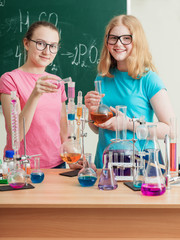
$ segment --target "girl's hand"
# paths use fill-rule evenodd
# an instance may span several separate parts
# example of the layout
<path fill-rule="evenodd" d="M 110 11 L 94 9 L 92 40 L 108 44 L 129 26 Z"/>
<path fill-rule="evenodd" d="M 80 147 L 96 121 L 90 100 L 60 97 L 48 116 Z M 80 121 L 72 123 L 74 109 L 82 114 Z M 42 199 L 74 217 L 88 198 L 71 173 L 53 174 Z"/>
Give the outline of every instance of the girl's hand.
<path fill-rule="evenodd" d="M 115 116 L 113 117 L 109 119 L 109 120 L 102 124 L 96 124 L 97 126 L 101 128 L 110 130 L 115 131 L 116 131 L 117 127 L 118 129 L 118 131 L 120 131 L 124 129 L 124 127 L 128 126 L 127 125 L 127 120 L 130 118 L 126 117 L 126 119 L 125 126 L 123 126 L 123 124 L 124 118 L 123 120 L 124 114 L 121 112 L 119 112 L 118 120 L 117 117 Z M 112 107 L 110 107 L 110 110 L 116 114 L 116 109 Z M 118 121 L 118 124 L 117 122 Z"/>
<path fill-rule="evenodd" d="M 58 87 L 57 86 L 58 84 L 51 83 L 53 82 L 53 81 L 58 83 L 60 80 L 60 79 L 54 76 L 46 75 L 48 76 L 44 76 L 38 79 L 33 90 L 33 94 L 36 95 L 42 95 L 44 93 L 54 93 L 58 91 Z"/>
<path fill-rule="evenodd" d="M 85 96 L 85 105 L 89 110 L 89 112 L 95 111 L 99 105 L 101 98 L 105 96 L 103 95 L 105 94 L 101 95 L 96 91 L 92 91 L 88 92 Z"/>
<path fill-rule="evenodd" d="M 68 164 L 70 168 L 71 169 L 75 169 L 73 170 L 78 169 L 82 169 L 83 167 L 83 160 L 79 160 L 78 162 L 74 163 L 70 163 Z"/>

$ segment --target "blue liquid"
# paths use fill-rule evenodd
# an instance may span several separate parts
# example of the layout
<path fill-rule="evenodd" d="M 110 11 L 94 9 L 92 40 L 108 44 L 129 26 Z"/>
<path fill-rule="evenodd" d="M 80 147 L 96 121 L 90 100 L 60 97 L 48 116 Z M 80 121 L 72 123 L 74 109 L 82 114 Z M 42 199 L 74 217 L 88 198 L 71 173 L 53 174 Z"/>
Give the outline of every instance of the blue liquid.
<path fill-rule="evenodd" d="M 34 173 L 33 171 L 30 176 L 31 176 L 31 179 L 32 183 L 41 183 L 44 179 L 44 173 L 42 172 Z"/>
<path fill-rule="evenodd" d="M 82 187 L 89 187 L 94 185 L 97 179 L 97 177 L 91 176 L 81 176 L 79 177 L 78 178 L 79 182 Z"/>
<path fill-rule="evenodd" d="M 142 152 L 143 151 L 146 143 L 146 139 L 141 139 L 137 141 L 139 141 L 139 145 Z"/>
<path fill-rule="evenodd" d="M 75 114 L 68 114 L 68 120 L 75 120 Z"/>
<path fill-rule="evenodd" d="M 142 181 L 135 181 L 134 185 L 133 183 L 134 187 L 135 187 L 140 189 L 142 184 Z"/>

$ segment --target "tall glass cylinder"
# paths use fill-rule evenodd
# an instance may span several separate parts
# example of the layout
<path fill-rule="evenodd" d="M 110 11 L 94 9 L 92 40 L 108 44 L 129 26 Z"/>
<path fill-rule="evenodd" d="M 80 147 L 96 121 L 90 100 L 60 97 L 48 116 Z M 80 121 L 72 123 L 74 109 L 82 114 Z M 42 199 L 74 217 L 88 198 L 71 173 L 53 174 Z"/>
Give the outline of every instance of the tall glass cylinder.
<path fill-rule="evenodd" d="M 178 169 L 177 152 L 177 123 L 176 118 L 171 118 L 170 121 L 170 169 L 171 173 L 177 174 L 178 173 Z"/>

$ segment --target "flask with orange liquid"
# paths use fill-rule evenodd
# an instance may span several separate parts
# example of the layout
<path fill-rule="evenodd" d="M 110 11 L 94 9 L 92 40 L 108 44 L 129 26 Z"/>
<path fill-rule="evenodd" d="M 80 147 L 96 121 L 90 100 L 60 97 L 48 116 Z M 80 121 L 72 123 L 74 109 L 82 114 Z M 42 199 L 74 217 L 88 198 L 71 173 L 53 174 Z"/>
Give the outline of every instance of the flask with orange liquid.
<path fill-rule="evenodd" d="M 96 110 L 97 111 L 90 112 L 91 117 L 91 121 L 92 119 L 96 125 L 97 122 L 97 124 L 101 124 L 105 122 L 111 118 L 112 116 L 113 118 L 113 114 L 110 109 L 107 105 L 103 104 L 103 101 L 101 97 L 101 101 L 100 104 Z M 95 81 L 95 89 L 101 96 L 102 94 L 101 85 L 101 81 L 99 80 L 97 81 Z"/>

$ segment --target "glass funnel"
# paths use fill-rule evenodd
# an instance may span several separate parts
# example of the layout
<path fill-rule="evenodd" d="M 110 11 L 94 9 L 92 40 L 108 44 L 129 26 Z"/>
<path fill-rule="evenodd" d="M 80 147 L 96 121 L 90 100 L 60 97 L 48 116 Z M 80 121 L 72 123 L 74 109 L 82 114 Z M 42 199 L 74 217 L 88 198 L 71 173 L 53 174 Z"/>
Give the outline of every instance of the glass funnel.
<path fill-rule="evenodd" d="M 146 125 L 145 124 L 144 118 L 141 118 L 140 120 L 140 124 L 136 129 L 136 133 L 138 141 L 140 148 L 139 154 L 140 156 L 140 160 L 138 157 L 136 160 L 136 167 L 134 173 L 133 185 L 137 188 L 141 188 L 143 178 L 145 167 L 145 160 L 143 158 L 147 153 L 144 152 L 144 148 L 146 143 L 146 141 L 148 134 L 148 129 Z"/>
<path fill-rule="evenodd" d="M 103 104 L 103 101 L 101 97 L 101 101 L 99 105 L 95 111 L 91 112 L 90 111 L 91 118 L 94 122 L 95 123 L 100 124 L 105 122 L 111 118 L 112 116 L 113 118 L 113 114 L 110 109 L 107 105 Z M 95 90 L 101 95 L 102 95 L 101 82 L 102 81 L 95 81 Z"/>
<path fill-rule="evenodd" d="M 95 171 L 91 168 L 91 157 L 92 157 L 91 153 L 86 153 L 85 155 L 84 153 L 83 160 L 83 168 L 79 171 L 78 176 L 78 180 L 81 186 L 84 187 L 90 187 L 94 185 L 97 179 L 97 175 Z"/>
<path fill-rule="evenodd" d="M 24 170 L 20 168 L 20 163 L 18 162 L 16 162 L 15 167 L 12 171 L 9 172 L 8 177 L 8 182 L 10 186 L 16 189 L 20 189 L 20 188 L 24 187 L 24 186 L 26 182 L 26 174 Z"/>
<path fill-rule="evenodd" d="M 30 176 L 32 183 L 41 183 L 44 179 L 44 174 L 42 170 L 40 168 L 40 159 L 39 157 L 35 157 L 34 160 L 34 167 L 32 171 L 31 172 Z"/>
<path fill-rule="evenodd" d="M 116 106 L 116 139 L 111 139 L 111 143 L 106 147 L 103 153 L 103 164 L 106 158 L 108 165 L 109 161 L 111 161 L 116 178 L 116 180 L 122 181 L 127 180 L 133 180 L 133 169 L 132 171 L 133 163 L 133 158 L 134 154 L 133 147 L 133 142 L 129 140 L 126 139 L 127 132 L 126 121 L 126 115 L 127 107 L 125 106 Z M 137 152 L 135 147 L 135 153 Z"/>

